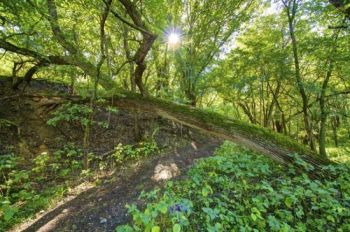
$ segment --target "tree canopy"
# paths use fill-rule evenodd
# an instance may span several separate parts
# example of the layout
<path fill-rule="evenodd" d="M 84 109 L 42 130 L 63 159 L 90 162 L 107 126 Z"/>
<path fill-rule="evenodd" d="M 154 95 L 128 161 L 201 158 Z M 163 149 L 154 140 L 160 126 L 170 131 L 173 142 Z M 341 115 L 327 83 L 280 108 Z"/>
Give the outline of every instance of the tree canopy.
<path fill-rule="evenodd" d="M 74 89 L 74 83 L 88 80 L 95 87 L 101 86 L 105 89 L 125 89 L 145 95 L 151 95 L 194 106 L 218 108 L 243 120 L 283 133 L 309 145 L 316 152 L 316 145 L 321 156 L 326 156 L 327 131 L 332 130 L 334 144 L 339 145 L 338 130 L 348 126 L 348 99 L 349 53 L 347 2 L 335 1 L 308 1 L 284 0 L 275 2 L 230 0 L 226 1 L 158 1 L 104 0 L 94 2 L 50 0 L 44 1 L 22 0 L 18 1 L 1 1 L 1 13 L 0 44 L 2 56 L 2 76 L 13 77 L 13 88 L 17 89 L 24 80 L 29 83 L 32 78 L 54 76 L 56 80 L 69 81 Z M 169 44 L 168 37 L 175 34 L 178 38 L 177 44 Z"/>

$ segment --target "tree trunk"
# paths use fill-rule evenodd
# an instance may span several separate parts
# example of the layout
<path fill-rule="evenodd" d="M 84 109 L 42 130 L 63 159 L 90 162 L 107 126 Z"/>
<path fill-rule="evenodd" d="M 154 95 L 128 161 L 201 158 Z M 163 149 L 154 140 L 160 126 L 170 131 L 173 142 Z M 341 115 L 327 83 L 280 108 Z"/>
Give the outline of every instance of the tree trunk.
<path fill-rule="evenodd" d="M 339 118 L 338 116 L 334 116 L 332 119 L 332 121 L 331 126 L 332 124 L 333 140 L 335 145 L 337 148 L 339 144 L 338 143 L 337 129 L 339 125 Z"/>
<path fill-rule="evenodd" d="M 316 149 L 313 136 L 310 120 L 308 110 L 308 98 L 306 94 L 301 76 L 297 42 L 294 29 L 295 17 L 297 8 L 297 4 L 295 0 L 288 0 L 285 4 L 286 9 L 288 18 L 288 22 L 290 35 L 292 42 L 293 53 L 295 70 L 295 76 L 298 90 L 301 96 L 302 100 L 302 106 L 304 126 L 308 137 L 308 143 L 311 149 L 311 150 L 315 151 Z"/>
<path fill-rule="evenodd" d="M 334 65 L 333 57 L 336 51 L 336 45 L 338 37 L 340 31 L 339 29 L 334 32 L 333 39 L 333 46 L 329 52 L 329 56 L 327 62 L 327 70 L 324 81 L 323 82 L 319 99 L 320 111 L 320 124 L 319 145 L 319 152 L 321 156 L 327 156 L 326 149 L 326 126 L 327 116 L 328 114 L 326 110 L 325 103 L 326 92 L 328 85 L 330 79 L 333 71 Z"/>
<path fill-rule="evenodd" d="M 129 62 L 129 76 L 131 91 L 134 92 L 136 91 L 135 72 L 134 63 L 133 58 L 131 54 L 128 42 L 128 36 L 129 32 L 127 26 L 125 25 L 123 25 L 123 44 L 125 52 L 126 57 L 128 62 Z"/>
<path fill-rule="evenodd" d="M 149 31 L 140 13 L 136 8 L 135 4 L 129 0 L 118 0 L 124 7 L 127 13 L 142 35 L 142 41 L 140 46 L 134 55 L 133 60 L 136 64 L 135 75 L 135 82 L 140 91 L 143 96 L 147 95 L 147 93 L 143 83 L 142 77 L 146 67 L 145 59 L 153 44 L 157 36 Z"/>

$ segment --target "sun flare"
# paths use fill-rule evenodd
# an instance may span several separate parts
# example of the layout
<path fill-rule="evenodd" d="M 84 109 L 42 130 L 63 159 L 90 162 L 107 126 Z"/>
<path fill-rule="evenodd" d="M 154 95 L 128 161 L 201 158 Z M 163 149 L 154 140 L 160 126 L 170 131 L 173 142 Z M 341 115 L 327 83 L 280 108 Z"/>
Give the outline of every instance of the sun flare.
<path fill-rule="evenodd" d="M 174 46 L 178 45 L 180 42 L 180 36 L 179 34 L 175 32 L 171 32 L 168 37 L 168 41 L 169 45 Z"/>

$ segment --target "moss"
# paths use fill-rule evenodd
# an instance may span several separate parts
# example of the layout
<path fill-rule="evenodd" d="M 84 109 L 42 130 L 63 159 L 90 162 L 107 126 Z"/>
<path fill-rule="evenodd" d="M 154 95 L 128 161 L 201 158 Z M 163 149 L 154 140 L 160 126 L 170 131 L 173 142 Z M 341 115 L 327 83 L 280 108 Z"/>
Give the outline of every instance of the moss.
<path fill-rule="evenodd" d="M 252 124 L 243 122 L 235 119 L 224 116 L 218 113 L 195 108 L 189 106 L 177 104 L 169 101 L 159 99 L 152 97 L 146 97 L 144 98 L 137 94 L 133 93 L 122 93 L 125 95 L 125 99 L 138 101 L 142 102 L 146 105 L 151 105 L 162 110 L 178 115 L 189 120 L 194 119 L 207 125 L 208 127 L 213 126 L 220 128 L 226 131 L 240 134 L 247 138 L 253 139 L 257 139 L 265 141 L 268 143 L 272 143 L 291 152 L 302 154 L 315 155 L 313 152 L 301 144 L 286 136 L 272 131 L 268 129 Z"/>

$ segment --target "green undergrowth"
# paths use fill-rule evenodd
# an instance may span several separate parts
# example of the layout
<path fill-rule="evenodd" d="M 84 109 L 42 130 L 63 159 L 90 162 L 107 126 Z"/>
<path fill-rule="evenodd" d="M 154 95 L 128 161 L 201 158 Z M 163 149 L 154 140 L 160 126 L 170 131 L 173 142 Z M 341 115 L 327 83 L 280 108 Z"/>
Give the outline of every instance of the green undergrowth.
<path fill-rule="evenodd" d="M 346 164 L 350 165 L 350 146 L 348 143 L 347 145 L 340 147 L 330 147 L 326 148 L 328 156 L 330 157 L 330 159 L 336 162 L 342 163 L 346 163 Z"/>
<path fill-rule="evenodd" d="M 33 217 L 36 213 L 53 205 L 67 194 L 71 188 L 83 183 L 88 182 L 98 184 L 98 177 L 101 172 L 107 172 L 116 168 L 122 163 L 123 164 L 129 160 L 141 159 L 153 155 L 158 154 L 159 148 L 155 142 L 146 140 L 133 145 L 129 144 L 117 144 L 113 152 L 103 156 L 91 153 L 89 155 L 89 169 L 83 169 L 83 151 L 72 144 L 68 144 L 62 149 L 52 152 L 44 152 L 38 155 L 33 159 L 27 160 L 20 156 L 14 154 L 0 155 L 0 231 L 4 231 L 21 222 L 28 218 Z"/>
<path fill-rule="evenodd" d="M 221 148 L 216 151 L 215 156 L 199 160 L 194 167 L 190 169 L 187 179 L 168 183 L 163 190 L 157 189 L 141 194 L 140 198 L 144 200 L 146 204 L 141 210 L 134 205 L 128 205 L 128 210 L 132 217 L 132 222 L 128 225 L 120 226 L 115 230 L 119 232 L 136 231 L 172 231 L 176 232 L 183 231 L 255 231 L 350 231 L 350 173 L 348 167 L 340 164 L 324 167 L 329 173 L 338 177 L 326 180 L 311 179 L 306 175 L 298 173 L 292 166 L 286 167 L 277 165 L 264 157 L 238 147 L 232 143 L 226 142 Z M 298 162 L 303 162 L 296 154 L 295 156 Z"/>
<path fill-rule="evenodd" d="M 39 211 L 47 207 L 57 200 L 63 197 L 75 180 L 76 176 L 80 176 L 82 168 L 82 164 L 80 160 L 82 156 L 82 151 L 70 144 L 59 150 L 56 151 L 52 154 L 45 152 L 41 153 L 33 159 L 27 160 L 23 157 L 12 154 L 4 155 L 0 155 L 0 171 L 1 175 L 0 196 L 0 231 L 4 231 L 14 225 L 21 222 L 25 219 L 33 216 Z"/>

